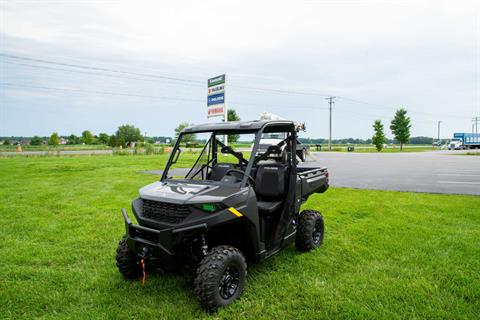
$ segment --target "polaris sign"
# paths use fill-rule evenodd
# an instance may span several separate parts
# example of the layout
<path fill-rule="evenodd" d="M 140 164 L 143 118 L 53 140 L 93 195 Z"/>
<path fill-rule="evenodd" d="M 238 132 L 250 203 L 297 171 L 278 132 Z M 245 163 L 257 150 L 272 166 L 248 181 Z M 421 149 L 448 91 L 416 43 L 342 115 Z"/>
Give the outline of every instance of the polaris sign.
<path fill-rule="evenodd" d="M 226 112 L 225 99 L 225 74 L 208 79 L 207 84 L 208 91 L 207 96 L 207 117 L 221 116 L 225 116 Z"/>

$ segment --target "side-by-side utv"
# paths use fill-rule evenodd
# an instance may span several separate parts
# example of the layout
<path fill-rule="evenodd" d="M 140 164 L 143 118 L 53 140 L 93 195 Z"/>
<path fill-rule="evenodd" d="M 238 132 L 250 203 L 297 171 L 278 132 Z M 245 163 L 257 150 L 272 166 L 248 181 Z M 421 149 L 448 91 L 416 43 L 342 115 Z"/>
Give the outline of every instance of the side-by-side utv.
<path fill-rule="evenodd" d="M 160 181 L 141 188 L 138 197 L 132 202 L 132 210 L 138 224 L 132 223 L 125 209 L 121 209 L 127 232 L 118 245 L 116 259 L 119 270 L 126 279 L 138 279 L 157 269 L 178 269 L 183 266 L 196 268 L 194 290 L 202 306 L 209 311 L 228 305 L 240 296 L 245 287 L 248 262 L 259 262 L 273 255 L 286 246 L 294 242 L 299 251 L 307 251 L 322 245 L 324 233 L 324 222 L 320 212 L 312 210 L 300 211 L 300 206 L 312 193 L 324 193 L 328 188 L 328 173 L 326 168 L 310 168 L 298 163 L 300 158 L 296 153 L 297 132 L 293 121 L 261 121 L 236 122 L 196 125 L 183 130 L 176 142 Z M 259 153 L 259 143 L 263 135 L 286 132 L 284 140 Z M 240 141 L 247 141 L 242 137 L 250 137 L 253 145 L 242 152 L 224 144 L 226 136 L 234 136 Z M 185 144 L 200 140 L 196 153 L 186 152 Z"/>

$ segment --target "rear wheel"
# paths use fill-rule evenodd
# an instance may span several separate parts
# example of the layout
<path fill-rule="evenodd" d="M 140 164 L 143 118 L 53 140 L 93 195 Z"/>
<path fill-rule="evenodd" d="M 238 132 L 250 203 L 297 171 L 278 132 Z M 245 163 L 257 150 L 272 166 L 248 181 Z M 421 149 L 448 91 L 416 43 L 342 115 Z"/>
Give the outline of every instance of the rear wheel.
<path fill-rule="evenodd" d="M 116 264 L 120 273 L 122 274 L 125 279 L 131 280 L 138 279 L 141 274 L 141 269 L 137 261 L 135 253 L 129 248 L 126 242 L 125 236 L 119 243 L 116 253 L 116 259 L 117 263 Z"/>
<path fill-rule="evenodd" d="M 246 270 L 247 266 L 243 255 L 237 248 L 230 246 L 219 246 L 213 248 L 202 260 L 197 270 L 197 274 L 194 283 L 194 291 L 197 296 L 200 303 L 204 309 L 210 312 L 216 311 L 219 308 L 230 304 L 241 295 L 245 287 L 247 271 Z"/>
<path fill-rule="evenodd" d="M 322 245 L 324 237 L 324 223 L 323 218 L 320 212 L 313 210 L 303 210 L 300 214 L 298 225 L 295 242 L 297 250 L 303 252 L 309 251 L 313 249 Z"/>

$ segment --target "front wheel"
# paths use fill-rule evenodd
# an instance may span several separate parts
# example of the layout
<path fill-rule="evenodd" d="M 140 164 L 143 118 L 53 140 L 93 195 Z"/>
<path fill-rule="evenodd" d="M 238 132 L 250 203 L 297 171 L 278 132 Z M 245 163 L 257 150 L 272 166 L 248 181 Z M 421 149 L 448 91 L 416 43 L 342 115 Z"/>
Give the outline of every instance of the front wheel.
<path fill-rule="evenodd" d="M 245 287 L 247 271 L 247 267 L 244 256 L 239 250 L 234 247 L 225 245 L 215 247 L 205 256 L 198 267 L 196 277 L 194 283 L 194 291 L 200 303 L 204 309 L 210 312 L 216 311 L 220 307 L 229 305 L 241 295 Z"/>
<path fill-rule="evenodd" d="M 305 210 L 300 213 L 296 235 L 295 244 L 298 251 L 303 252 L 309 251 L 318 247 L 322 245 L 324 237 L 324 221 L 322 216 L 320 212 L 313 210 Z"/>
<path fill-rule="evenodd" d="M 130 280 L 134 280 L 139 278 L 141 274 L 141 269 L 137 261 L 135 254 L 128 246 L 125 237 L 119 242 L 116 254 L 116 258 L 118 270 L 122 274 L 124 278 Z"/>

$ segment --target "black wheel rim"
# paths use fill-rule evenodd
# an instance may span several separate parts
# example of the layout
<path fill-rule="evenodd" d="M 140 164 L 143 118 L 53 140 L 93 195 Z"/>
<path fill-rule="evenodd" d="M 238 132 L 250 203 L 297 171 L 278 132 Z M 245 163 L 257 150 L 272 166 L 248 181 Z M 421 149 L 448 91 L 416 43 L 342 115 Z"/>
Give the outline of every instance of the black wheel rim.
<path fill-rule="evenodd" d="M 317 220 L 315 224 L 312 236 L 313 241 L 315 245 L 317 245 L 321 242 L 323 234 L 323 225 L 321 221 L 322 220 Z"/>
<path fill-rule="evenodd" d="M 223 299 L 230 299 L 237 291 L 240 279 L 240 274 L 238 268 L 234 266 L 228 266 L 225 270 L 220 279 L 219 285 L 219 289 L 220 295 Z"/>

